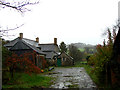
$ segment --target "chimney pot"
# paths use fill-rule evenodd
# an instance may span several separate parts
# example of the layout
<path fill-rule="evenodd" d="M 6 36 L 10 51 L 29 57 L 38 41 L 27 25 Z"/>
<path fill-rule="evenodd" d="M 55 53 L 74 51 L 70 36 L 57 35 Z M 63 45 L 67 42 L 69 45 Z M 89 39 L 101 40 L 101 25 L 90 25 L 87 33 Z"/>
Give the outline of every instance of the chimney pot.
<path fill-rule="evenodd" d="M 54 38 L 54 44 L 57 44 L 57 38 Z"/>
<path fill-rule="evenodd" d="M 39 38 L 37 36 L 36 41 L 38 44 L 39 42 Z"/>
<path fill-rule="evenodd" d="M 18 34 L 21 36 L 19 36 L 21 40 L 23 37 L 23 33 Z"/>

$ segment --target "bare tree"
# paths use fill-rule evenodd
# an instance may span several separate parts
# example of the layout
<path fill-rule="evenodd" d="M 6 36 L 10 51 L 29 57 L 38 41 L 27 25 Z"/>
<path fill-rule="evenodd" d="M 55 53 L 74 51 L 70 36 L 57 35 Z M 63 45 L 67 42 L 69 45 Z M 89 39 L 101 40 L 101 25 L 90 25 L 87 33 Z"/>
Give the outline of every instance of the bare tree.
<path fill-rule="evenodd" d="M 21 24 L 23 25 L 17 26 L 14 28 L 9 28 L 7 27 L 6 29 L 2 29 L 2 27 L 0 27 L 0 38 L 4 36 L 11 36 L 11 35 L 7 35 L 8 31 L 16 30 L 17 29 L 24 25 L 25 24 Z M 12 35 L 12 36 L 13 36 L 14 35 Z"/>
<path fill-rule="evenodd" d="M 117 35 L 117 32 L 118 32 L 120 26 L 120 20 L 117 20 L 115 25 L 114 25 L 111 28 L 108 27 L 104 32 L 104 33 L 102 33 L 102 36 L 107 36 L 108 35 L 108 37 L 110 37 L 109 35 L 112 35 L 111 41 L 114 43 L 115 40 Z M 108 34 L 110 34 L 108 35 Z"/>
<path fill-rule="evenodd" d="M 29 0 L 0 0 L 0 4 L 1 8 L 6 8 L 6 7 L 14 9 L 23 13 L 23 12 L 30 11 L 28 8 L 25 7 L 29 5 L 34 5 L 39 3 L 39 1 L 37 1 L 33 0 L 35 1 L 33 2 Z"/>
<path fill-rule="evenodd" d="M 27 11 L 32 11 L 25 6 L 31 5 L 34 5 L 39 3 L 39 0 L 0 0 L 0 7 L 1 9 L 8 8 L 13 9 L 21 13 L 23 13 Z M 0 37 L 5 36 L 9 36 L 7 35 L 8 31 L 15 30 L 19 28 L 25 24 L 21 24 L 23 25 L 16 26 L 15 28 L 10 28 L 6 27 L 6 29 L 3 29 L 1 25 L 0 28 Z"/>

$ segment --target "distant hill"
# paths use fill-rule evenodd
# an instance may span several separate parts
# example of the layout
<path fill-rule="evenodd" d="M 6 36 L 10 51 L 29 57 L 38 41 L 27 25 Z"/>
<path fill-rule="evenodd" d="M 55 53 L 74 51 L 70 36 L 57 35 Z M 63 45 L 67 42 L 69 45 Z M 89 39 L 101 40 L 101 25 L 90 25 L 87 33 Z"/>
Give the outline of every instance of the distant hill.
<path fill-rule="evenodd" d="M 72 44 L 78 48 L 78 50 L 82 51 L 80 52 L 84 52 L 84 51 L 88 53 L 88 54 L 92 54 L 96 52 L 96 45 L 87 44 L 83 43 L 70 43 Z M 67 45 L 68 48 L 69 45 L 71 44 Z"/>

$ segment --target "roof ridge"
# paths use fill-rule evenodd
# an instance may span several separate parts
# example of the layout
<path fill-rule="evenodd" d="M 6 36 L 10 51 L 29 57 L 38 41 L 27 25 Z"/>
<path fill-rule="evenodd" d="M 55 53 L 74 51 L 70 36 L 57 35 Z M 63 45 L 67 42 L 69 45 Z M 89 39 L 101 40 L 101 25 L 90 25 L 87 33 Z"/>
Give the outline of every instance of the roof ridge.
<path fill-rule="evenodd" d="M 45 53 L 43 52 L 38 48 L 32 45 L 31 45 L 28 43 L 22 40 L 23 44 L 24 43 L 29 47 L 36 51 L 36 52 L 40 53 L 40 51 L 42 55 L 43 54 Z M 36 49 L 37 50 L 35 50 L 35 49 Z"/>
<path fill-rule="evenodd" d="M 26 38 L 22 38 L 24 39 L 36 42 L 37 43 L 35 40 L 33 40 Z"/>
<path fill-rule="evenodd" d="M 33 40 L 28 39 L 24 38 L 22 40 L 31 45 L 37 47 L 39 47 L 39 43 Z"/>
<path fill-rule="evenodd" d="M 60 54 L 64 53 L 69 57 L 72 59 L 74 58 L 69 55 L 68 55 L 65 51 Z"/>
<path fill-rule="evenodd" d="M 53 43 L 44 43 L 42 44 L 38 44 L 41 45 L 56 45 Z"/>
<path fill-rule="evenodd" d="M 18 41 L 9 49 L 11 50 L 19 41 Z"/>
<path fill-rule="evenodd" d="M 14 46 L 17 42 L 15 42 L 17 39 L 19 39 L 19 37 L 15 39 L 10 41 L 10 42 L 4 45 L 5 46 Z M 14 44 L 12 45 L 8 45 L 10 44 L 12 43 Z M 13 43 L 14 41 L 15 43 Z"/>

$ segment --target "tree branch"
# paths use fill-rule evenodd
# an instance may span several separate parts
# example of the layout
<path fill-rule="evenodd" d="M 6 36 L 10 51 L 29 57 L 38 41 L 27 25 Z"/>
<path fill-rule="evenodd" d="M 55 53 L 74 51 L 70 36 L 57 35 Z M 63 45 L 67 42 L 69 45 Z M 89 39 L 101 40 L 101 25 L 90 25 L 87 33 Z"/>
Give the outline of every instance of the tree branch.
<path fill-rule="evenodd" d="M 0 0 L 0 5 L 2 5 L 2 8 L 8 7 L 14 9 L 23 13 L 23 12 L 30 11 L 27 7 L 26 9 L 25 6 L 30 5 L 34 5 L 39 3 L 39 1 L 35 2 L 30 2 L 26 0 L 27 1 L 19 2 L 11 2 L 13 3 L 7 2 Z M 17 3 L 17 4 L 16 5 L 16 3 Z"/>
<path fill-rule="evenodd" d="M 9 35 L 5 35 L 7 33 L 9 32 L 7 31 L 15 30 L 23 26 L 24 24 L 21 25 L 14 28 L 9 28 L 1 30 L 0 31 L 0 37 L 7 36 Z M 14 35 L 10 35 L 9 36 L 13 36 Z M 1 28 L 1 27 L 0 26 L 0 28 Z"/>

